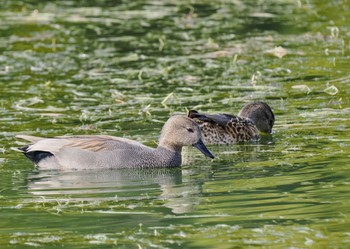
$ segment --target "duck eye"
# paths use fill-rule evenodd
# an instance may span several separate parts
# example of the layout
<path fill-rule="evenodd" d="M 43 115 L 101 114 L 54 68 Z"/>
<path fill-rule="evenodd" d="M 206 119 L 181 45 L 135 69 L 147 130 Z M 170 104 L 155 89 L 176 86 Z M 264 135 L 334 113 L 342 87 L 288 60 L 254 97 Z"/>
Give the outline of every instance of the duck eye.
<path fill-rule="evenodd" d="M 195 131 L 191 128 L 187 128 L 187 131 L 191 133 L 193 133 Z"/>

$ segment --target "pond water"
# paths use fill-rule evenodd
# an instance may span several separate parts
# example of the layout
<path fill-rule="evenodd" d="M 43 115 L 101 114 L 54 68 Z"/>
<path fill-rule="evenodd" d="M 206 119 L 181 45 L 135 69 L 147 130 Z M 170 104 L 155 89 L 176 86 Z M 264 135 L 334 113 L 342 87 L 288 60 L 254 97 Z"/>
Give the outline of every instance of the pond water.
<path fill-rule="evenodd" d="M 349 96 L 350 6 L 347 0 L 317 1 L 313 0 L 253 1 L 198 0 L 190 1 L 69 1 L 1 1 L 0 30 L 0 248 L 158 248 L 350 248 L 350 100 Z M 209 146 L 217 158 L 210 160 L 191 148 L 184 150 L 185 165 L 175 169 L 86 171 L 80 172 L 40 171 L 21 154 L 10 149 L 24 144 L 13 136 L 17 134 L 48 136 L 76 134 L 107 134 L 131 138 L 154 147 L 162 125 L 171 114 L 183 114 L 194 108 L 204 112 L 237 113 L 245 104 L 257 100 L 268 102 L 275 113 L 276 121 L 272 138 L 264 138 L 258 143 L 245 143 L 228 146 Z"/>

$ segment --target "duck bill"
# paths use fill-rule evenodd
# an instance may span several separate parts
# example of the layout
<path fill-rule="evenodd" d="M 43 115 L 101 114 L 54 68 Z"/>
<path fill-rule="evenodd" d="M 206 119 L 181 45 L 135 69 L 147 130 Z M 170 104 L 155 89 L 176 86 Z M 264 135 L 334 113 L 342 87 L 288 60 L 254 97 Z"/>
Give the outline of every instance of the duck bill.
<path fill-rule="evenodd" d="M 201 139 L 196 143 L 192 145 L 192 146 L 196 148 L 206 156 L 212 158 L 214 158 L 214 156 L 207 148 L 204 144 L 202 140 Z"/>

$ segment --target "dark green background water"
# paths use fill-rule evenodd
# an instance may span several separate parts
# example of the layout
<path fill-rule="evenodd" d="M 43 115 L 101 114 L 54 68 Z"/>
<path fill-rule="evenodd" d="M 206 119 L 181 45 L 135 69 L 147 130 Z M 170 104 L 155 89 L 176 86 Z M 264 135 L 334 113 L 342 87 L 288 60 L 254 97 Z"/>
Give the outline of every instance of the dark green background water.
<path fill-rule="evenodd" d="M 39 1 L 2 1 L 0 16 L 0 248 L 7 248 L 305 248 L 348 248 L 350 244 L 350 134 L 350 63 L 350 4 L 348 0 L 220 1 Z M 248 143 L 231 146 L 209 147 L 217 157 L 213 162 L 191 149 L 185 149 L 186 164 L 181 168 L 170 170 L 113 170 L 101 172 L 47 172 L 38 170 L 22 155 L 10 149 L 23 143 L 13 137 L 18 133 L 45 136 L 71 134 L 107 134 L 131 138 L 155 147 L 162 123 L 173 113 L 186 113 L 187 109 L 195 108 L 204 112 L 224 112 L 234 114 L 245 104 L 255 100 L 263 100 L 271 105 L 277 117 L 272 141 L 264 140 L 257 144 Z"/>

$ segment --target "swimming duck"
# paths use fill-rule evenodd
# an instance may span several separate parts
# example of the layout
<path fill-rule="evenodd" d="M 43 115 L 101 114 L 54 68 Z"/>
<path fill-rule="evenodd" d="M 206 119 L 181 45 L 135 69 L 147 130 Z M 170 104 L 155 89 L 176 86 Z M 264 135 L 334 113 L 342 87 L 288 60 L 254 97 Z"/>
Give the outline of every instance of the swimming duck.
<path fill-rule="evenodd" d="M 227 114 L 202 114 L 195 110 L 189 110 L 188 116 L 198 123 L 202 132 L 203 140 L 205 144 L 232 144 L 238 142 L 260 140 L 260 132 L 271 134 L 275 119 L 273 112 L 268 104 L 259 101 L 247 104 L 239 113 L 238 116 Z"/>
<path fill-rule="evenodd" d="M 17 137 L 31 142 L 32 144 L 24 146 L 18 149 L 28 158 L 42 169 L 72 169 L 76 170 L 83 169 L 131 168 L 149 168 L 172 167 L 180 166 L 182 162 L 181 154 L 183 146 L 194 146 L 205 155 L 211 158 L 215 158 L 212 154 L 206 147 L 202 141 L 200 128 L 193 120 L 185 116 L 176 115 L 169 118 L 162 128 L 158 148 L 152 148 L 135 141 L 124 138 L 104 135 L 60 136 L 62 137 L 46 138 L 24 135 L 18 135 Z"/>

